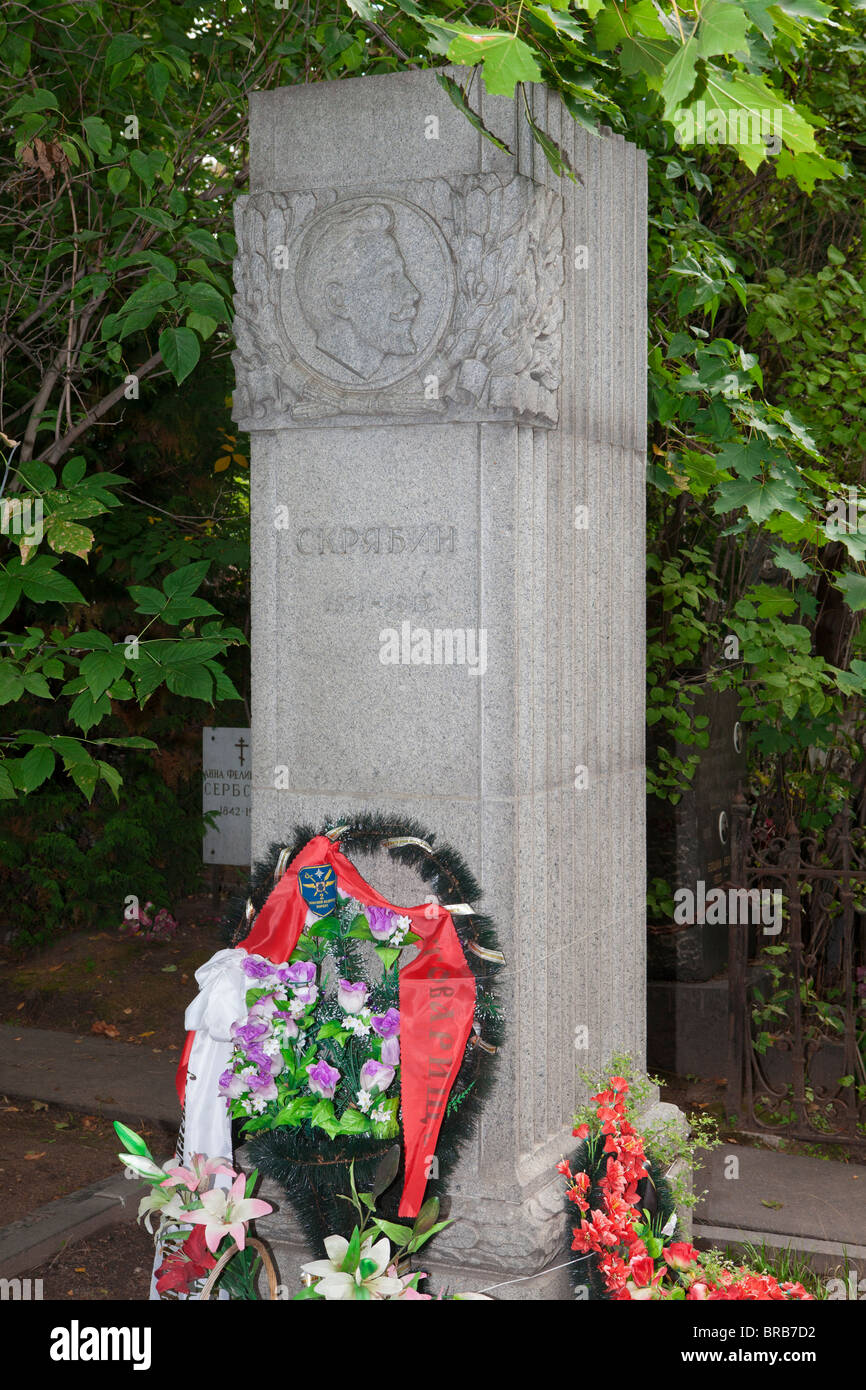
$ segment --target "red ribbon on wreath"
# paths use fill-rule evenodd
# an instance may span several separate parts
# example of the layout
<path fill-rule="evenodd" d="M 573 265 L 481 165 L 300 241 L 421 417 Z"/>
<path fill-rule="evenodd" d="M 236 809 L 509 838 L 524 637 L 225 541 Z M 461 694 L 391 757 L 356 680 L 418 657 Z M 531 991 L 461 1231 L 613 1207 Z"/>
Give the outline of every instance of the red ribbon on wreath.
<path fill-rule="evenodd" d="M 364 904 L 397 910 L 411 919 L 412 931 L 420 937 L 417 957 L 399 971 L 401 1086 L 405 1156 L 405 1180 L 399 1208 L 400 1217 L 414 1217 L 420 1209 L 448 1098 L 461 1064 L 473 1022 L 476 999 L 475 978 L 468 967 L 449 911 L 435 902 L 398 910 L 366 882 L 352 863 L 326 835 L 312 838 L 293 860 L 263 906 L 241 948 L 278 964 L 290 959 L 303 930 L 309 908 L 298 886 L 298 871 L 306 867 L 328 864 L 334 868 L 340 893 Z M 178 1093 L 183 1104 L 187 1066 L 194 1034 L 189 1032 L 177 1074 Z"/>

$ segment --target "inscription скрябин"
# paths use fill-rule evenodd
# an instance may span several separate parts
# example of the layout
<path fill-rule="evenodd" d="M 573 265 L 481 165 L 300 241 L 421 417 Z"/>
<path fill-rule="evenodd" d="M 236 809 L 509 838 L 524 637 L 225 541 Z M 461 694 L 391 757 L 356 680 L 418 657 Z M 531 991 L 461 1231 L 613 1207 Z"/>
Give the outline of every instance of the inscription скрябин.
<path fill-rule="evenodd" d="M 355 527 L 343 525 L 329 526 L 307 526 L 299 528 L 295 535 L 295 549 L 301 555 L 350 554 L 368 555 L 375 554 L 411 554 L 417 551 L 427 554 L 454 554 L 457 546 L 457 527 L 432 524 L 414 526 L 398 526 L 380 525 Z"/>

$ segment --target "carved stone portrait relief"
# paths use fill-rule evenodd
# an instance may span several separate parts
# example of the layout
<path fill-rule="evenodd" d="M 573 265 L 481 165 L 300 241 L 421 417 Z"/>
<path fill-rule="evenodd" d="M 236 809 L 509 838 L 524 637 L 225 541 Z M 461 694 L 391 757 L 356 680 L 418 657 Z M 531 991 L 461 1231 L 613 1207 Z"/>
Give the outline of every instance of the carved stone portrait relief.
<path fill-rule="evenodd" d="M 374 416 L 386 420 L 521 420 L 548 425 L 556 422 L 564 272 L 559 197 L 523 177 L 483 174 L 408 183 L 368 192 L 259 193 L 237 200 L 236 387 L 234 417 L 243 429 L 270 429 L 317 423 L 356 423 Z"/>
<path fill-rule="evenodd" d="M 436 345 L 448 323 L 454 300 L 454 272 L 449 249 L 439 229 L 420 208 L 394 198 L 345 199 L 314 219 L 297 240 L 294 273 L 283 276 L 281 309 L 284 329 L 305 365 L 328 380 L 356 389 L 389 385 L 416 369 Z M 288 254 L 290 271 L 295 256 Z"/>

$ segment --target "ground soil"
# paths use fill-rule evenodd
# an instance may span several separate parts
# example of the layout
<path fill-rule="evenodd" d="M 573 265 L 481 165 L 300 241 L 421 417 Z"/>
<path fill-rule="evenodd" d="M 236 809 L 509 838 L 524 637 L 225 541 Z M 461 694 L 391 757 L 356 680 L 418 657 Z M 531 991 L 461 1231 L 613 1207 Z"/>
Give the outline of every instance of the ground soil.
<path fill-rule="evenodd" d="M 717 1121 L 719 1138 L 727 1144 L 731 1143 L 749 1147 L 773 1148 L 789 1154 L 815 1157 L 845 1163 L 861 1163 L 866 1161 L 866 1145 L 859 1147 L 784 1138 L 784 1133 L 768 1134 L 741 1129 L 731 1124 L 726 1115 L 726 1078 L 707 1079 L 659 1072 L 660 1098 L 677 1106 L 687 1114 L 710 1117 Z"/>
<path fill-rule="evenodd" d="M 0 1097 L 0 1188 L 3 1194 L 3 1225 L 11 1224 L 36 1208 L 102 1179 L 118 1177 L 123 1171 L 117 1157 L 119 1144 L 111 1122 L 99 1116 L 83 1115 L 37 1101 Z M 176 1134 L 144 1121 L 131 1124 L 145 1137 L 152 1152 L 162 1160 L 174 1152 Z"/>
<path fill-rule="evenodd" d="M 178 1052 L 184 1044 L 183 1013 L 197 990 L 193 972 L 224 944 L 217 928 L 222 910 L 207 896 L 197 895 L 174 907 L 180 930 L 170 942 L 153 944 L 121 936 L 116 928 L 65 934 L 41 951 L 23 960 L 0 948 L 0 1020 L 18 1028 L 35 1027 L 73 1034 L 95 1033 L 159 1051 Z M 0 1096 L 0 1190 L 4 1197 L 3 1226 L 58 1197 L 119 1172 L 116 1137 L 110 1121 L 94 1115 L 84 1115 L 38 1101 Z M 128 1122 L 147 1137 L 153 1152 L 164 1157 L 173 1152 L 175 1136 L 131 1115 Z"/>
<path fill-rule="evenodd" d="M 221 913 L 207 896 L 186 899 L 174 909 L 180 925 L 176 936 L 170 942 L 149 944 L 138 939 L 121 936 L 116 928 L 65 934 L 43 950 L 21 961 L 6 949 L 0 950 L 0 1021 L 16 1026 L 30 1026 L 73 1033 L 99 1032 L 122 1041 L 178 1051 L 183 1043 L 183 1013 L 196 991 L 194 971 L 224 944 L 216 927 Z"/>
<path fill-rule="evenodd" d="M 140 1301 L 148 1299 L 154 1247 L 152 1237 L 134 1221 L 125 1220 L 92 1237 L 79 1242 L 60 1252 L 37 1269 L 28 1271 L 27 1278 L 42 1280 L 42 1296 L 44 1300 L 77 1301 L 129 1300 Z"/>

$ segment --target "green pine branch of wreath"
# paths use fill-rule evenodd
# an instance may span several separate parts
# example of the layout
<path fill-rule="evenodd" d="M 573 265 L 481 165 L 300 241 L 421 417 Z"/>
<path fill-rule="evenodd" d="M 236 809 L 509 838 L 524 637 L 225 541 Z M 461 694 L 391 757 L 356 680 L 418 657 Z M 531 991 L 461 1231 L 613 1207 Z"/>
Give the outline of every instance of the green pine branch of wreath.
<path fill-rule="evenodd" d="M 285 868 L 313 837 L 344 826 L 338 846 L 350 859 L 353 853 L 379 854 L 386 840 L 408 837 L 429 844 L 431 853 L 415 844 L 386 847 L 392 860 L 412 868 L 444 907 L 464 902 L 477 909 L 471 916 L 456 914 L 453 923 L 476 984 L 475 1030 L 470 1038 L 445 1111 L 436 1150 L 435 1182 L 444 1185 L 465 1145 L 473 1138 L 495 1071 L 496 1053 L 503 1043 L 504 1022 L 494 980 L 502 964 L 495 923 L 477 908 L 482 892 L 462 855 L 414 819 L 374 812 L 351 813 L 326 819 L 321 827 L 295 825 L 283 842 L 273 842 L 263 857 L 253 865 L 247 891 L 231 899 L 221 927 L 226 945 L 233 947 L 243 940 L 272 890 L 278 864 Z M 249 1142 L 249 1164 L 282 1186 L 308 1241 L 318 1250 L 327 1235 L 351 1233 L 351 1214 L 343 1198 L 348 1191 L 349 1164 L 354 1161 L 358 1186 L 365 1189 L 393 1140 L 376 1140 L 364 1135 L 341 1135 L 326 1144 L 320 1134 L 306 1135 L 302 1128 L 285 1127 L 257 1132 Z M 403 1158 L 396 1181 L 381 1201 L 381 1216 L 394 1220 L 403 1183 Z M 338 911 L 356 911 L 350 900 L 343 900 Z"/>

